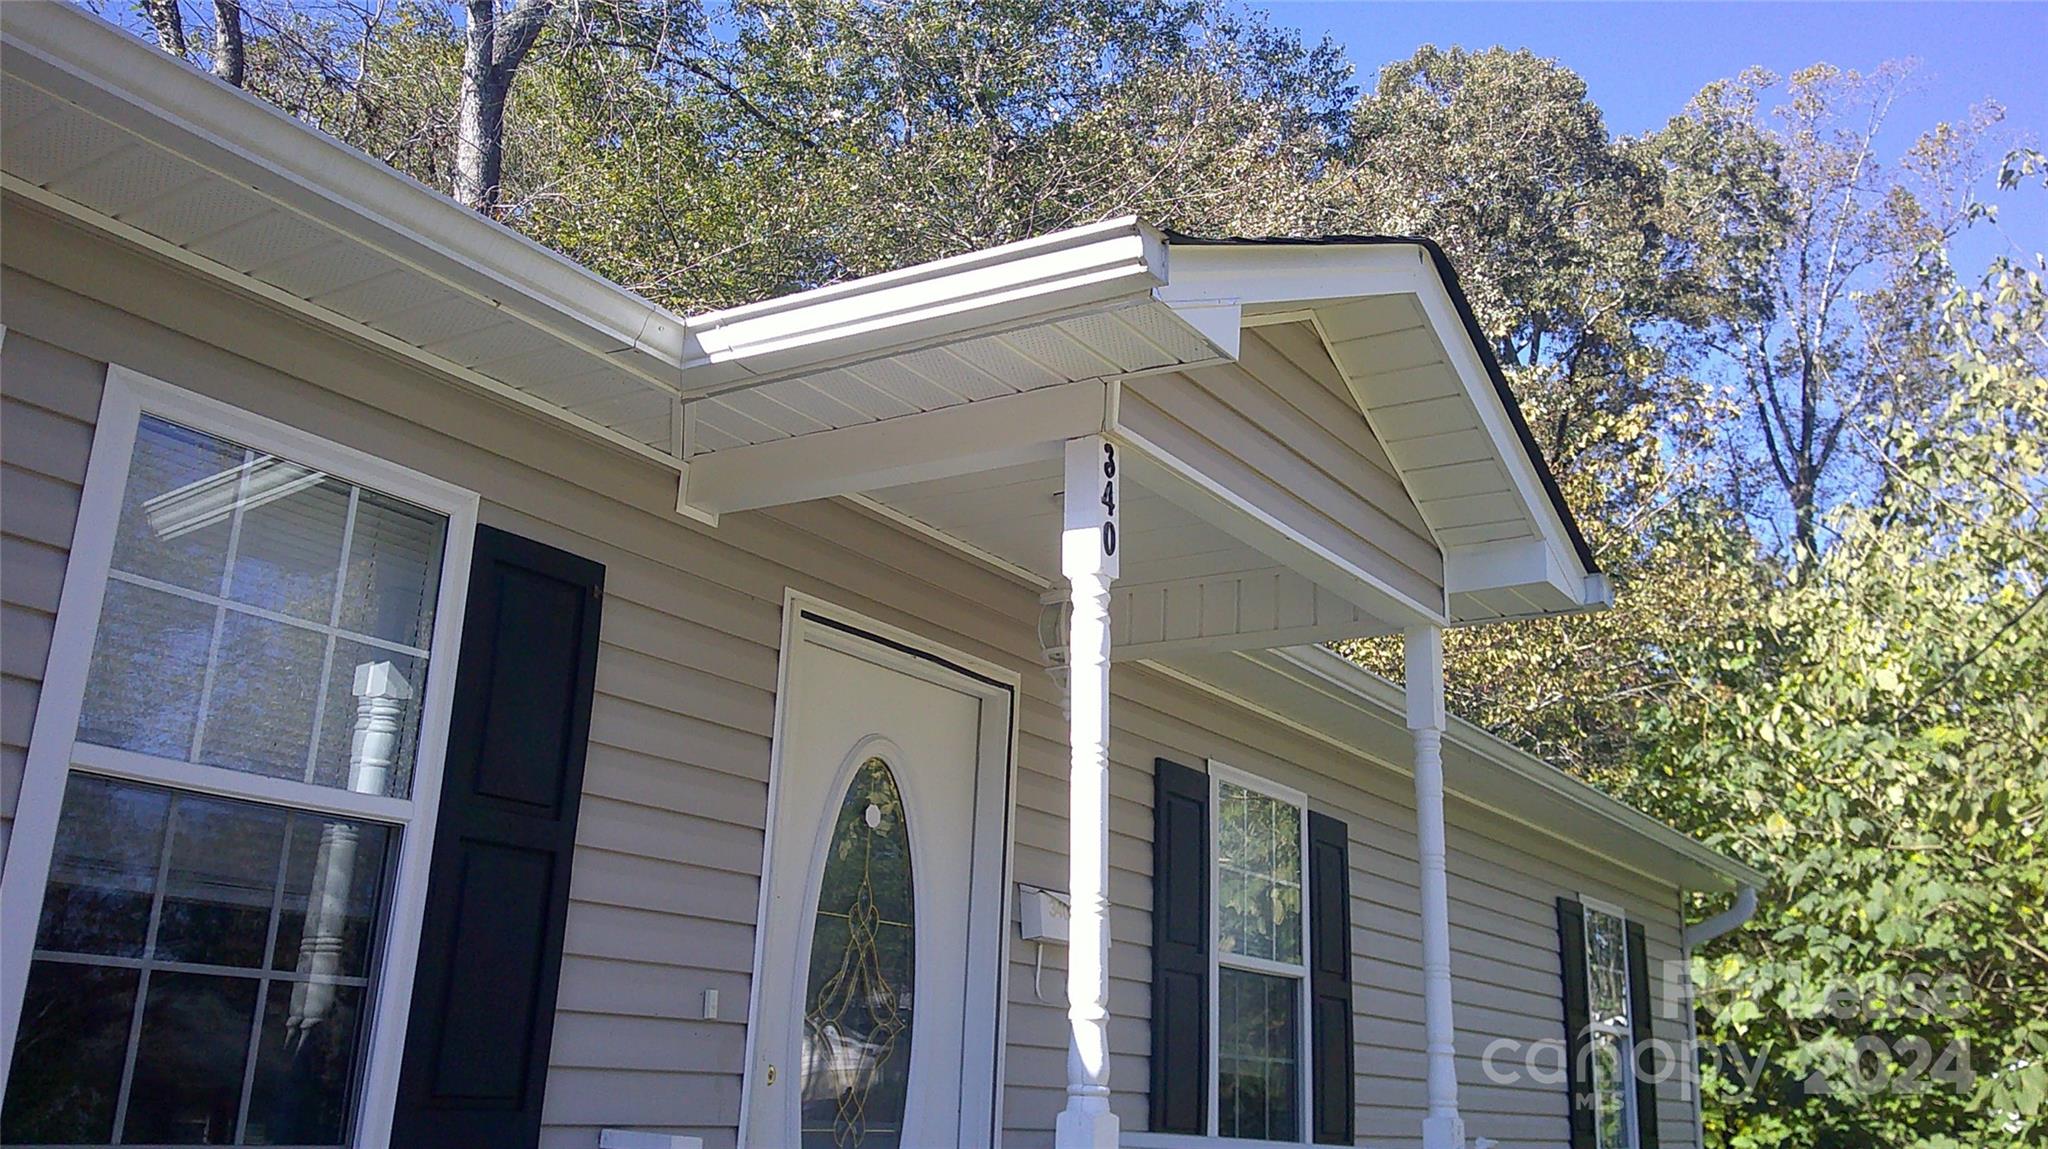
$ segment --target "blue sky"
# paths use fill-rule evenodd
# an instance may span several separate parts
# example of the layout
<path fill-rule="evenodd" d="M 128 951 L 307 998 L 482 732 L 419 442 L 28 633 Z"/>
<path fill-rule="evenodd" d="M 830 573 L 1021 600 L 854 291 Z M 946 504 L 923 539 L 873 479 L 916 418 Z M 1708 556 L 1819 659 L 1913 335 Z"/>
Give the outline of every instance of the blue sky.
<path fill-rule="evenodd" d="M 1358 68 L 1360 86 L 1370 86 L 1382 64 L 1408 56 L 1419 44 L 1523 47 L 1559 60 L 1581 75 L 1614 132 L 1632 134 L 1660 126 L 1702 85 L 1757 63 L 1783 74 L 1820 60 L 1865 71 L 1886 60 L 1917 58 L 1916 88 L 1899 102 L 1886 143 L 1893 153 L 1938 119 L 1960 119 L 1971 105 L 1991 97 L 2007 107 L 2006 127 L 2035 146 L 2048 148 L 2048 3 L 1433 3 L 1301 2 L 1257 3 L 1280 23 L 1339 41 Z M 1965 254 L 1980 259 L 2010 244 L 2030 253 L 2048 249 L 2048 191 L 2000 196 L 2003 236 L 1979 235 Z"/>

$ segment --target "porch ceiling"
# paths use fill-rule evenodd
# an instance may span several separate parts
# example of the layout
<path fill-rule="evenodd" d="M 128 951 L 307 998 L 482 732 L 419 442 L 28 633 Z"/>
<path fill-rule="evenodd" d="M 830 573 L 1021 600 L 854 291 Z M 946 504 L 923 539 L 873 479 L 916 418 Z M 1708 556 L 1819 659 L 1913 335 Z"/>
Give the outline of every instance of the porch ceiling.
<path fill-rule="evenodd" d="M 1156 492 L 1143 478 L 1143 466 L 1124 488 L 1120 536 L 1122 572 L 1111 593 L 1112 653 L 1119 662 L 1183 653 L 1323 641 L 1388 633 L 1399 629 Z M 1064 482 L 1059 460 L 1046 459 L 874 491 L 870 500 L 1050 584 L 1058 570 Z"/>

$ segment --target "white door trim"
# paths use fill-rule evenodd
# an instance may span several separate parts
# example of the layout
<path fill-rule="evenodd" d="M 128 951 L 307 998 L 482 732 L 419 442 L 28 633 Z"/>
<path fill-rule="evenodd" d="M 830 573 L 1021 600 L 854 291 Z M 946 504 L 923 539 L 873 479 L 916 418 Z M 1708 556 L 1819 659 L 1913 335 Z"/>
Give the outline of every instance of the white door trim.
<path fill-rule="evenodd" d="M 1017 702 L 1022 677 L 1013 670 L 791 588 L 785 588 L 760 885 L 750 983 L 738 1141 L 740 1149 L 752 1147 L 749 1125 L 756 1072 L 764 954 L 767 944 L 777 812 L 790 712 L 787 702 L 794 654 L 802 642 L 853 653 L 887 667 L 979 696 L 985 701 L 977 758 L 978 770 L 991 760 L 1000 764 L 1001 787 L 977 790 L 975 848 L 967 967 L 971 978 L 986 969 L 996 978 L 992 1010 L 971 1012 L 962 1031 L 964 1048 L 993 1050 L 990 1074 L 976 1081 L 976 1094 L 962 1097 L 962 1146 L 993 1146 L 999 1141 L 1006 1041 L 1010 932 L 1009 898 L 1018 758 Z M 986 1113 L 986 1127 L 965 1128 L 967 1120 Z M 782 1146 L 759 1146 L 763 1149 L 796 1149 Z"/>

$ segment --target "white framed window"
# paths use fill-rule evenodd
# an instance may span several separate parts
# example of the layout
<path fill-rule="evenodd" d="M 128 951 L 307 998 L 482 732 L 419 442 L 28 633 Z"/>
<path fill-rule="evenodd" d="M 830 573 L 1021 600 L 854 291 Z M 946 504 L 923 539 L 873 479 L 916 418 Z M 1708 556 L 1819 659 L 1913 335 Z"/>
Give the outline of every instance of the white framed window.
<path fill-rule="evenodd" d="M 109 369 L 0 897 L 0 1119 L 10 1143 L 382 1145 L 388 1135 L 417 946 L 477 506 L 474 493 L 116 366 Z"/>
<path fill-rule="evenodd" d="M 1587 1051 L 1589 1080 L 1594 1106 L 1594 1124 L 1598 1149 L 1633 1149 L 1637 1146 L 1634 1088 L 1632 993 L 1625 910 L 1618 906 L 1582 895 L 1587 973 L 1589 1020 Z"/>
<path fill-rule="evenodd" d="M 1304 794 L 1217 762 L 1209 762 L 1212 961 L 1210 986 L 1211 1132 L 1216 1136 L 1270 1142 L 1305 1141 L 1311 1081 L 1308 1015 L 1309 925 L 1307 914 L 1307 802 Z"/>

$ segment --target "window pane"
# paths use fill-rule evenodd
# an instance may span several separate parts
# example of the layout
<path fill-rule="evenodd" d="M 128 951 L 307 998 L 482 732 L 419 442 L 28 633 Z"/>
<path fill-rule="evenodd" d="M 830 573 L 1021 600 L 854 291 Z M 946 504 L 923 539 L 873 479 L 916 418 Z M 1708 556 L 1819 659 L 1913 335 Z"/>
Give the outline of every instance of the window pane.
<path fill-rule="evenodd" d="M 1216 910 L 1221 950 L 1226 953 L 1270 957 L 1274 951 L 1271 923 L 1263 910 L 1269 899 L 1270 883 L 1235 869 L 1219 866 L 1217 875 Z"/>
<path fill-rule="evenodd" d="M 380 782 L 364 792 L 409 796 L 427 668 L 419 651 L 429 648 L 447 527 L 446 517 L 296 462 L 146 416 L 139 429 L 78 735 L 84 742 L 340 788 Z M 385 758 L 366 774 L 356 761 L 356 669 L 388 662 L 400 687 L 380 714 L 392 737 L 375 742 Z"/>
<path fill-rule="evenodd" d="M 92 656 L 78 735 L 80 741 L 181 760 L 189 757 L 203 682 L 218 611 L 214 606 L 111 579 L 107 584 L 100 625 Z"/>
<path fill-rule="evenodd" d="M 244 1143 L 255 1145 L 339 1145 L 343 1141 L 355 1076 L 363 991 L 359 988 L 323 983 L 272 982 L 267 997 Z"/>
<path fill-rule="evenodd" d="M 355 1099 L 364 1003 L 370 999 L 397 832 L 393 827 L 75 774 L 68 785 L 37 948 L 55 955 L 34 964 L 18 1055 L 36 1062 L 11 1076 L 3 1131 L 7 1142 L 107 1144 L 111 1139 L 125 1063 L 133 1062 L 123 1140 L 143 1144 L 229 1143 L 245 1106 L 249 1114 L 248 1144 L 338 1145 Z M 210 973 L 190 965 L 247 971 Z M 128 965 L 106 965 L 108 954 Z"/>
<path fill-rule="evenodd" d="M 326 645 L 325 637 L 310 630 L 230 611 L 225 618 L 199 761 L 256 774 L 295 779 L 304 779 Z"/>
<path fill-rule="evenodd" d="M 1621 918 L 1590 907 L 1586 913 L 1586 941 L 1592 1021 L 1627 1027 L 1629 1006 L 1624 925 Z"/>
<path fill-rule="evenodd" d="M 250 804 L 179 796 L 172 822 L 170 854 L 154 955 L 157 960 L 252 968 L 262 968 L 282 851 L 286 815 L 282 810 Z"/>
<path fill-rule="evenodd" d="M 11 1144 L 105 1143 L 111 1140 L 121 1076 L 139 972 L 131 969 L 38 960 L 31 965 L 0 1127 Z"/>
<path fill-rule="evenodd" d="M 1596 1131 L 1601 1149 L 1629 1149 L 1632 1144 L 1627 1111 L 1627 1096 L 1629 1081 L 1624 1063 L 1622 1038 L 1612 1033 L 1595 1030 L 1591 1035 L 1589 1050 Z"/>
<path fill-rule="evenodd" d="M 366 977 L 383 901 L 394 833 L 388 827 L 342 820 L 325 820 L 304 814 L 294 817 L 272 968 L 322 976 Z"/>
<path fill-rule="evenodd" d="M 841 803 L 828 845 L 815 916 L 803 1021 L 803 1061 L 800 1088 L 801 1140 L 806 1147 L 859 1145 L 876 1149 L 896 1149 L 901 1143 L 913 1030 L 915 906 L 912 885 L 911 848 L 901 795 L 885 762 L 872 758 L 855 774 Z"/>
<path fill-rule="evenodd" d="M 438 588 L 445 524 L 444 517 L 366 489 L 361 493 L 342 597 L 341 625 L 344 629 L 419 648 L 427 647 Z"/>
<path fill-rule="evenodd" d="M 128 1142 L 175 1144 L 224 1144 L 233 1143 L 259 985 L 256 979 L 158 971 L 150 974 L 122 1139 Z"/>
<path fill-rule="evenodd" d="M 1217 829 L 1217 919 L 1221 951 L 1299 965 L 1302 960 L 1302 864 L 1300 848 L 1301 812 L 1292 803 L 1226 782 L 1218 782 Z"/>
<path fill-rule="evenodd" d="M 1218 1131 L 1222 1136 L 1292 1141 L 1299 1136 L 1299 980 L 1227 968 L 1218 969 Z"/>
<path fill-rule="evenodd" d="M 122 786 L 86 775 L 72 774 L 67 783 L 63 810 L 41 912 L 36 945 L 39 949 L 129 957 L 140 957 L 144 952 L 170 797 L 164 791 Z"/>
<path fill-rule="evenodd" d="M 204 593 L 220 592 L 232 526 L 233 508 L 243 480 L 248 453 L 237 445 L 145 415 L 139 423 L 112 559 L 114 568 Z"/>
<path fill-rule="evenodd" d="M 321 623 L 329 622 L 334 608 L 335 588 L 349 508 L 350 485 L 272 456 L 260 456 L 250 473 L 251 497 L 247 499 L 236 541 L 227 597 L 273 611 Z"/>

